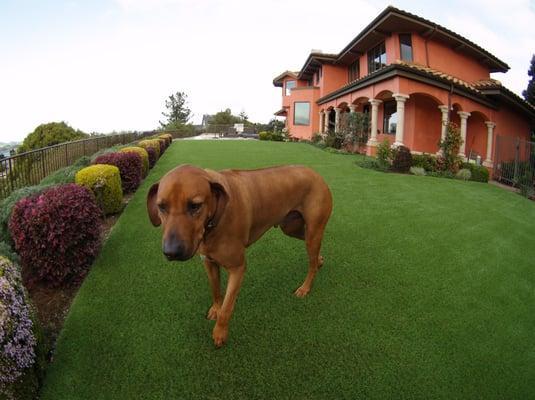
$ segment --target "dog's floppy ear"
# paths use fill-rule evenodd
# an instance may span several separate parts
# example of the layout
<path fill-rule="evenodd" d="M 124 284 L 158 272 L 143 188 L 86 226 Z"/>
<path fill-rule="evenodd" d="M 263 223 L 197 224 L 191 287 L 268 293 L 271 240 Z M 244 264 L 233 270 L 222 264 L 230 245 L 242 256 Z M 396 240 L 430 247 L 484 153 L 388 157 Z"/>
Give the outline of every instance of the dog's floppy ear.
<path fill-rule="evenodd" d="M 216 206 L 214 211 L 211 217 L 211 221 L 214 226 L 217 225 L 222 216 L 230 198 L 230 191 L 227 183 L 225 179 L 222 175 L 217 172 L 212 170 L 206 169 L 213 196 L 215 197 Z"/>
<path fill-rule="evenodd" d="M 147 209 L 151 223 L 155 226 L 159 226 L 161 223 L 161 219 L 160 219 L 156 202 L 157 198 L 157 194 L 159 186 L 159 183 L 155 183 L 150 187 L 147 197 Z"/>

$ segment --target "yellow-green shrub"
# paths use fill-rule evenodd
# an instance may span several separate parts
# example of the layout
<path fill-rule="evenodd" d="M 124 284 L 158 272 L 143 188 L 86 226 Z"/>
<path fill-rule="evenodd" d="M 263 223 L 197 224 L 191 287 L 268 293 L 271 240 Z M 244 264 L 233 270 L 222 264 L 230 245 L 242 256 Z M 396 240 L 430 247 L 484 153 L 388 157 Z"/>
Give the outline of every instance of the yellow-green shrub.
<path fill-rule="evenodd" d="M 123 194 L 122 189 L 119 169 L 115 166 L 103 164 L 95 164 L 78 171 L 75 177 L 75 183 L 81 186 L 84 186 L 92 190 L 95 196 L 97 203 L 101 208 L 105 214 L 112 214 L 118 212 L 122 209 Z"/>
<path fill-rule="evenodd" d="M 159 137 L 167 140 L 168 144 L 172 144 L 171 143 L 173 139 L 173 136 L 171 134 L 165 133 L 160 135 L 159 136 Z"/>
<path fill-rule="evenodd" d="M 145 148 L 150 147 L 154 148 L 156 152 L 157 158 L 157 160 L 160 156 L 161 152 L 160 144 L 159 140 L 153 139 L 149 139 L 147 140 L 143 140 L 139 142 L 138 141 L 138 146 Z"/>
<path fill-rule="evenodd" d="M 131 146 L 133 147 L 126 147 L 119 150 L 121 152 L 134 152 L 140 155 L 142 160 L 142 177 L 146 177 L 148 173 L 149 167 L 149 157 L 147 152 L 144 148 L 135 146 Z"/>

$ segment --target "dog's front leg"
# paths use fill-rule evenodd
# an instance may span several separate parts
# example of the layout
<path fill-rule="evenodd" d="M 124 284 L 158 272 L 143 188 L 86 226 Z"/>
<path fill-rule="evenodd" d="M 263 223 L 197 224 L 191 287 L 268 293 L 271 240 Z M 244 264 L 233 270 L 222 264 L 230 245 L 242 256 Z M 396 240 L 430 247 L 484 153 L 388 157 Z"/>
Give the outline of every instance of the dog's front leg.
<path fill-rule="evenodd" d="M 207 313 L 206 318 L 210 320 L 216 320 L 222 303 L 222 298 L 220 290 L 220 268 L 218 264 L 212 261 L 205 257 L 204 263 L 208 278 L 212 293 L 212 297 L 213 301 L 211 306 Z"/>
<path fill-rule="evenodd" d="M 212 336 L 216 347 L 221 347 L 226 341 L 228 337 L 228 326 L 233 310 L 235 303 L 244 275 L 246 268 L 244 261 L 243 266 L 227 268 L 228 274 L 228 280 L 227 287 L 223 303 L 217 317 L 217 319 Z"/>

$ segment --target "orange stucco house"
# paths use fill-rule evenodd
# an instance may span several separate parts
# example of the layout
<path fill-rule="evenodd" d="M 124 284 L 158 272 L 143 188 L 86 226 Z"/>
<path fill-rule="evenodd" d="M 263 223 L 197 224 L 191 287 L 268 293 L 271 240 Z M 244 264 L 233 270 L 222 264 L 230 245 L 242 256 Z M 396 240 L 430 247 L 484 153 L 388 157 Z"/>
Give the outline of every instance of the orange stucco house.
<path fill-rule="evenodd" d="M 282 109 L 274 114 L 286 117 L 286 125 L 291 135 L 300 139 L 310 139 L 314 133 L 324 133 L 330 130 L 338 130 L 342 114 L 356 111 L 369 113 L 371 129 L 366 153 L 374 155 L 377 144 L 386 138 L 395 145 L 405 145 L 415 153 L 438 153 L 438 141 L 445 135 L 445 121 L 451 120 L 459 125 L 464 142 L 460 151 L 462 157 L 480 158 L 485 166 L 492 168 L 493 150 L 497 135 L 515 136 L 528 141 L 535 122 L 535 108 L 491 77 L 490 72 L 508 72 L 508 65 L 476 44 L 452 31 L 420 17 L 393 7 L 387 7 L 337 55 L 313 51 L 299 72 L 286 71 L 275 78 L 272 84 L 282 88 Z"/>

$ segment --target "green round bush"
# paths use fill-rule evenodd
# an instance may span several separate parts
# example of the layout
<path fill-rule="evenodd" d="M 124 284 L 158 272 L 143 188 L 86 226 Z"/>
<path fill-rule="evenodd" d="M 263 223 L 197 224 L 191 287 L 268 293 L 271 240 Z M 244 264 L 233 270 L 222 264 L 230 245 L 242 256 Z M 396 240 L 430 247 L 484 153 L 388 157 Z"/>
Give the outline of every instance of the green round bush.
<path fill-rule="evenodd" d="M 139 146 L 146 149 L 146 148 L 151 147 L 155 150 L 157 159 L 160 157 L 161 153 L 160 141 L 158 140 L 151 139 L 147 140 L 143 140 L 138 143 L 138 147 Z"/>
<path fill-rule="evenodd" d="M 470 170 L 468 169 L 462 168 L 464 169 L 461 169 L 457 172 L 455 177 L 458 179 L 465 180 L 470 180 L 472 175 Z"/>
<path fill-rule="evenodd" d="M 426 174 L 426 172 L 424 168 L 420 167 L 414 167 L 414 166 L 410 168 L 410 173 L 414 175 L 421 176 L 425 176 Z"/>
<path fill-rule="evenodd" d="M 89 188 L 94 193 L 97 203 L 106 215 L 119 212 L 122 208 L 123 195 L 119 169 L 115 166 L 102 164 L 95 164 L 79 171 L 76 175 L 75 180 L 76 184 Z"/>

